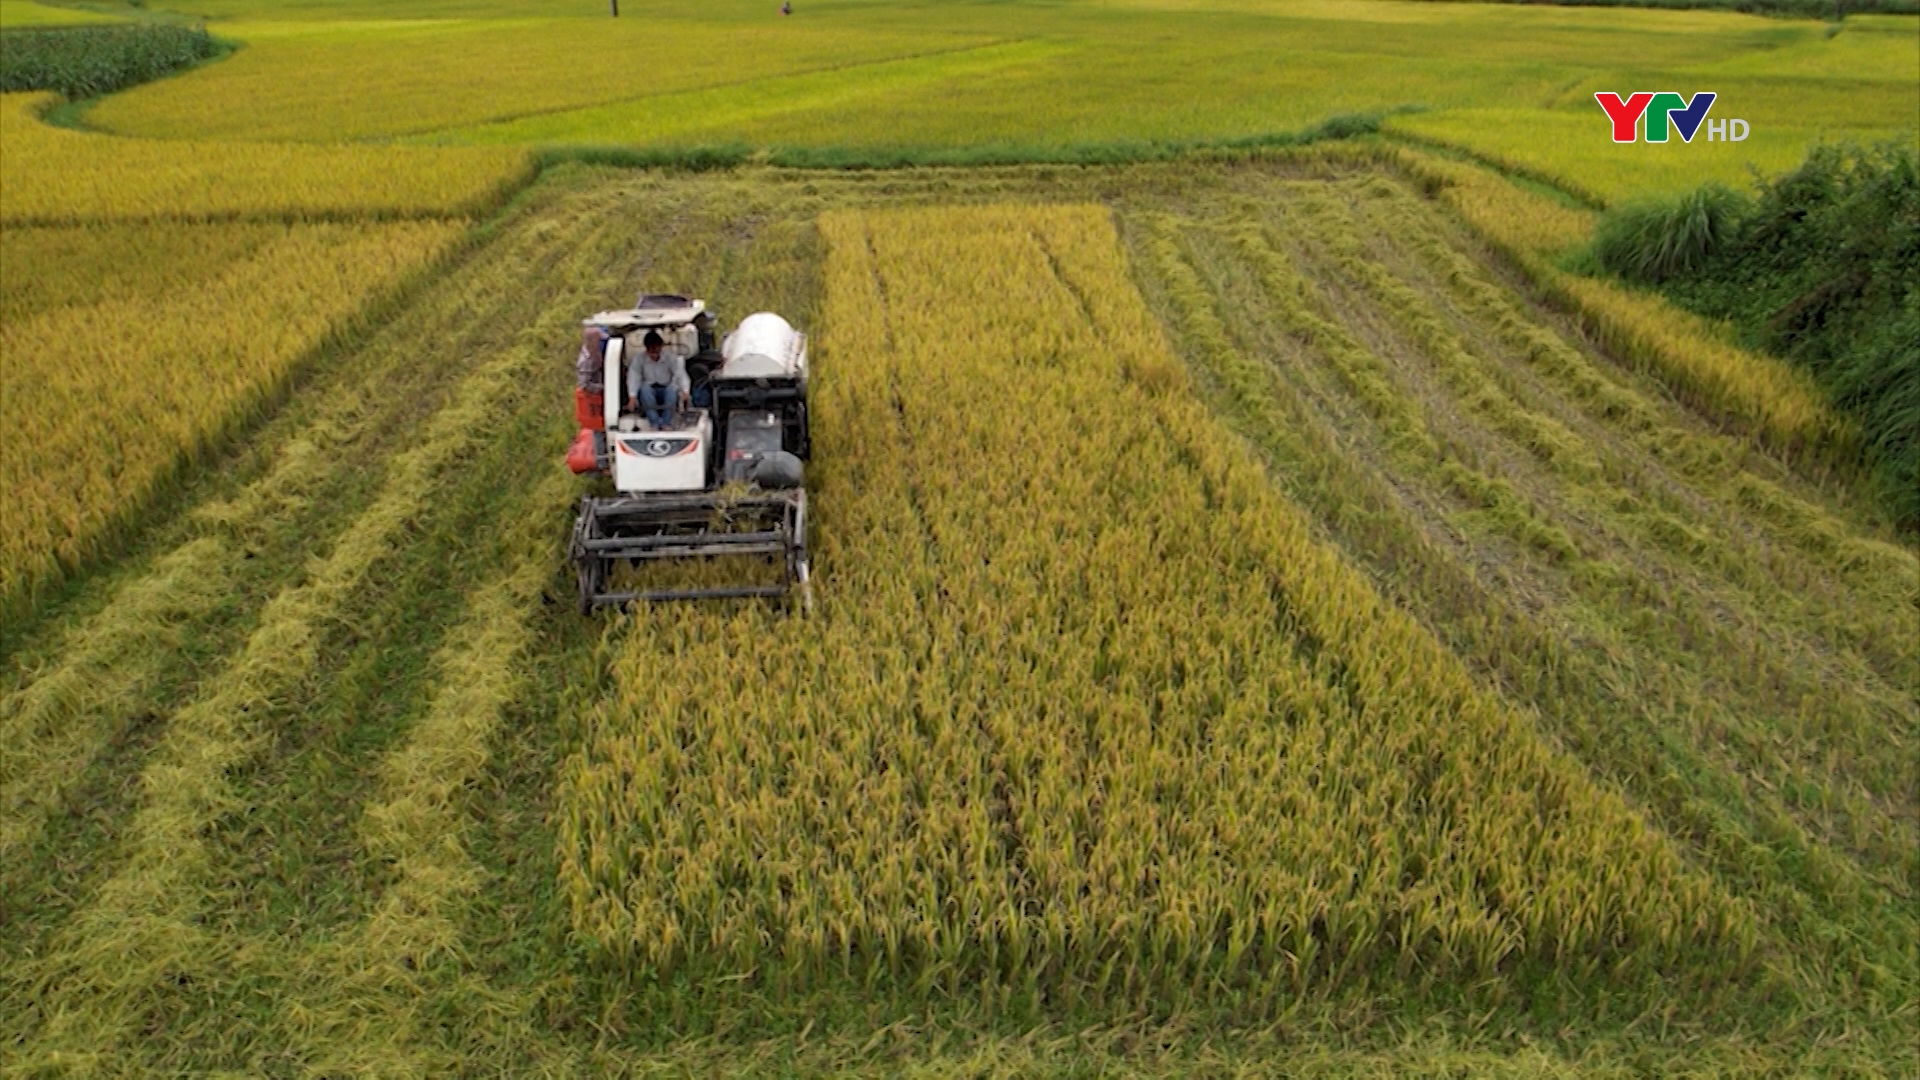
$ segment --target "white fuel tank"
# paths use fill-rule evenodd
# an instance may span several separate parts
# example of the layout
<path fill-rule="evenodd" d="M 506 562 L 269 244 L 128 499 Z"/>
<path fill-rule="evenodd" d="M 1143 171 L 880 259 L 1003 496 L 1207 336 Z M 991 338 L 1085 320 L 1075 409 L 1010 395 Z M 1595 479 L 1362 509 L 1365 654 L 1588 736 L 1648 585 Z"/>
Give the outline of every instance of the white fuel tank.
<path fill-rule="evenodd" d="M 727 380 L 777 379 L 805 380 L 807 376 L 807 353 L 806 336 L 791 326 L 783 317 L 771 312 L 761 312 L 746 317 L 722 344 L 723 365 L 713 374 L 715 378 Z"/>

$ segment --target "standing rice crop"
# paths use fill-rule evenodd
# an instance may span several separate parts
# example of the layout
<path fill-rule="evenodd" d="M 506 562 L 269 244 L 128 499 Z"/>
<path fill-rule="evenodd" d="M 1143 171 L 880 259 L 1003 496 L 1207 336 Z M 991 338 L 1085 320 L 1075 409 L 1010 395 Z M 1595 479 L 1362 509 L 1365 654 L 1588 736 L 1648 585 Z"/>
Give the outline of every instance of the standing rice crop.
<path fill-rule="evenodd" d="M 429 264 L 459 236 L 461 226 L 444 222 L 361 225 L 274 226 L 253 257 L 227 263 L 233 245 L 217 232 L 206 234 L 206 260 L 187 257 L 169 267 L 185 287 L 158 298 L 131 291 L 90 302 L 52 303 L 20 318 L 0 318 L 0 353 L 8 359 L 0 374 L 0 451 L 17 475 L 0 535 L 0 596 L 14 597 L 64 568 L 83 564 L 107 532 L 153 495 L 155 486 L 199 450 L 220 443 L 284 385 L 297 361 L 344 328 L 363 306 Z M 55 290 L 79 297 L 86 288 Z"/>
<path fill-rule="evenodd" d="M 1610 978 L 1693 964 L 1722 976 L 1744 967 L 1753 931 L 1741 909 L 1683 867 L 1659 836 L 1550 752 L 1412 620 L 1382 602 L 1271 488 L 1218 422 L 1176 390 L 1163 343 L 1131 285 L 1109 219 L 1094 207 L 998 207 L 827 215 L 828 293 L 818 389 L 821 617 L 790 621 L 758 609 L 640 616 L 614 666 L 616 688 L 561 782 L 562 879 L 579 929 L 607 955 L 659 976 L 681 968 L 798 984 L 834 977 L 940 995 L 1014 996 L 1150 1009 L 1230 999 L 1253 1011 L 1379 979 L 1474 981 L 1539 963 Z"/>
<path fill-rule="evenodd" d="M 367 219 L 463 214 L 489 207 L 530 174 L 524 150 L 484 148 L 398 148 L 386 146 L 245 144 L 127 139 L 51 127 L 38 114 L 54 100 L 50 94 L 8 94 L 0 98 L 0 222 L 13 225 L 164 219 L 221 222 L 240 218 Z"/>

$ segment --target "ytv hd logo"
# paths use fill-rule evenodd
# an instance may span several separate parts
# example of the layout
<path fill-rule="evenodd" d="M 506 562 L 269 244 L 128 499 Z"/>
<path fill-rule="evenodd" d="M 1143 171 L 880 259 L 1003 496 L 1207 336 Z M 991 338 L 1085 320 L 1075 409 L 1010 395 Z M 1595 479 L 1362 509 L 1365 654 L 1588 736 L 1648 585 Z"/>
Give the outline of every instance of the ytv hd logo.
<path fill-rule="evenodd" d="M 1648 92 L 1634 93 L 1624 101 L 1614 92 L 1598 92 L 1594 96 L 1612 122 L 1612 138 L 1615 143 L 1636 143 L 1636 130 L 1644 114 L 1645 141 L 1649 143 L 1665 143 L 1669 141 L 1669 130 L 1677 131 L 1684 142 L 1690 143 L 1705 123 L 1707 141 L 1741 142 L 1749 136 L 1749 124 L 1743 119 L 1705 121 L 1706 114 L 1718 96 L 1713 92 L 1697 92 L 1690 101 L 1673 92 Z"/>

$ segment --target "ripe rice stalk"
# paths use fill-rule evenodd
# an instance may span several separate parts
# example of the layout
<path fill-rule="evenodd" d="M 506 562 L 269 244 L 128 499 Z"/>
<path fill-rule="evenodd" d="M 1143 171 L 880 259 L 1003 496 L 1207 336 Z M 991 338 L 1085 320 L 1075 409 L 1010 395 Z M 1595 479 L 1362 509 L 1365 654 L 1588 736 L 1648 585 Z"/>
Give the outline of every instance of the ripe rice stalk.
<path fill-rule="evenodd" d="M 196 284 L 158 300 L 135 296 L 53 306 L 18 320 L 0 320 L 0 349 L 8 358 L 0 402 L 0 451 L 23 474 L 0 538 L 0 597 L 15 597 L 88 562 L 99 542 L 199 453 L 221 443 L 284 387 L 299 360 L 342 333 L 366 306 L 448 252 L 463 230 L 453 223 L 431 222 L 365 226 L 285 226 L 251 258 L 212 273 L 189 262 L 180 272 Z M 213 244 L 206 257 L 218 258 L 223 245 Z"/>
<path fill-rule="evenodd" d="M 185 626 L 230 600 L 234 563 L 260 542 L 271 525 L 304 507 L 316 489 L 339 467 L 338 455 L 363 434 L 371 415 L 363 387 L 349 385 L 329 393 L 299 433 L 277 448 L 269 470 L 232 497 L 193 508 L 195 536 L 159 559 L 152 570 L 120 587 L 101 612 L 64 635 L 51 654 L 58 658 L 0 699 L 0 826 L 0 863 L 26 868 L 25 853 L 94 759 L 138 711 L 157 705 L 152 695 Z"/>

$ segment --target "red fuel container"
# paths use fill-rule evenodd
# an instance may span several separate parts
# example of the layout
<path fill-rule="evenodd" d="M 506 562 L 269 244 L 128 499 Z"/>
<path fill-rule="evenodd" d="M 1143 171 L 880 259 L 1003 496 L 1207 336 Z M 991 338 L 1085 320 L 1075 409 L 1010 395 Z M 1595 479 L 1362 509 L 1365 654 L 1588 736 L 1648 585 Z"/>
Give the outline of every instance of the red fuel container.
<path fill-rule="evenodd" d="M 576 389 L 576 418 L 581 427 L 591 431 L 604 430 L 604 394 Z"/>

